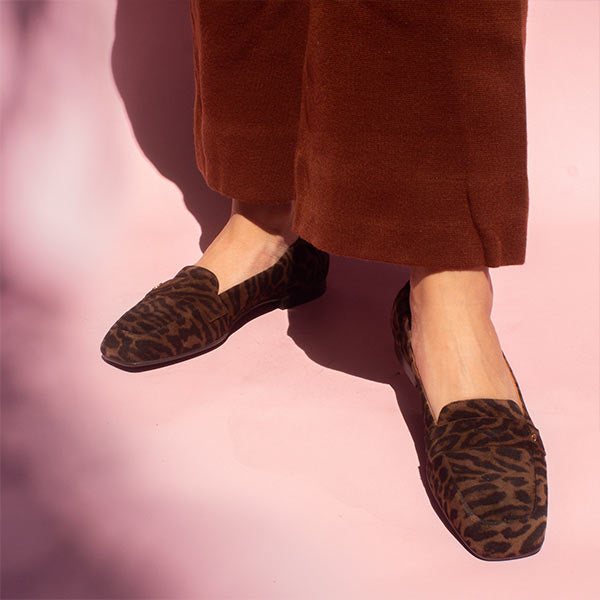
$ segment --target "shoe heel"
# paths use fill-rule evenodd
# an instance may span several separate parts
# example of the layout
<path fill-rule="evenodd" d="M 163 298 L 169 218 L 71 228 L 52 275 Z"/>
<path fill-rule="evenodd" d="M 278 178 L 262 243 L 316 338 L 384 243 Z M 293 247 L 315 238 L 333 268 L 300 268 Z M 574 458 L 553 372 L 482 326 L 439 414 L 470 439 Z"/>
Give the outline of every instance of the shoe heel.
<path fill-rule="evenodd" d="M 417 388 L 417 383 L 416 378 L 412 370 L 409 365 L 404 358 L 403 360 L 402 358 L 402 365 L 405 372 L 408 378 L 414 387 Z"/>
<path fill-rule="evenodd" d="M 396 355 L 400 362 L 402 366 L 404 371 L 412 385 L 416 388 L 418 388 L 416 377 L 414 373 L 401 350 L 400 346 L 397 342 L 394 345 Z"/>
<path fill-rule="evenodd" d="M 313 300 L 324 294 L 326 290 L 326 282 L 325 278 L 322 282 L 315 286 L 308 288 L 304 288 L 292 290 L 289 295 L 282 299 L 280 306 L 281 309 L 287 309 L 292 308 Z"/>

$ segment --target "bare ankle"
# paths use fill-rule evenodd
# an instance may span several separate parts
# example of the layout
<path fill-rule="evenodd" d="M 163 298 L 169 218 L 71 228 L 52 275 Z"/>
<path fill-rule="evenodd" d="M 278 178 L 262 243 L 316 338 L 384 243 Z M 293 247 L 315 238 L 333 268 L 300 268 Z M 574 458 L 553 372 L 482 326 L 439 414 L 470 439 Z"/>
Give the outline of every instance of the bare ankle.
<path fill-rule="evenodd" d="M 248 203 L 233 198 L 232 204 L 231 217 L 238 215 L 249 221 L 267 233 L 276 236 L 290 238 L 293 210 L 293 204 L 263 205 Z"/>
<path fill-rule="evenodd" d="M 416 287 L 422 282 L 427 282 L 427 285 L 454 285 L 469 280 L 473 281 L 487 279 L 490 284 L 491 280 L 488 267 L 484 265 L 467 269 L 451 269 L 434 267 L 416 266 L 412 267 L 410 276 L 411 282 L 411 287 Z"/>
<path fill-rule="evenodd" d="M 411 287 L 411 306 L 422 308 L 430 307 L 434 309 L 440 306 L 450 309 L 454 307 L 472 310 L 479 307 L 486 313 L 491 313 L 493 298 L 493 288 L 488 266 L 481 266 L 470 269 L 442 269 L 417 266 L 412 268 L 410 277 Z"/>

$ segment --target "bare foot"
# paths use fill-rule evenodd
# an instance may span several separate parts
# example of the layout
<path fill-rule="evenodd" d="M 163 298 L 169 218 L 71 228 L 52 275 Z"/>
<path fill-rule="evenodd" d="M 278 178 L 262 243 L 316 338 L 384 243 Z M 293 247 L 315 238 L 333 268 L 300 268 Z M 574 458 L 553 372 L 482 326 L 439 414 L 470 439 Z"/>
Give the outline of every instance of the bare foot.
<path fill-rule="evenodd" d="M 442 270 L 414 267 L 411 273 L 410 305 L 411 309 L 411 342 L 417 367 L 436 422 L 442 408 L 450 402 L 474 398 L 513 399 L 523 410 L 516 387 L 504 358 L 497 334 L 491 319 L 493 291 L 488 267 L 484 267 L 468 270 Z"/>
<path fill-rule="evenodd" d="M 232 213 L 227 223 L 195 264 L 206 268 L 215 273 L 219 282 L 219 294 L 274 265 L 298 236 L 291 231 L 292 211 L 292 204 L 282 205 L 255 205 L 242 202 L 234 199 L 232 203 Z"/>

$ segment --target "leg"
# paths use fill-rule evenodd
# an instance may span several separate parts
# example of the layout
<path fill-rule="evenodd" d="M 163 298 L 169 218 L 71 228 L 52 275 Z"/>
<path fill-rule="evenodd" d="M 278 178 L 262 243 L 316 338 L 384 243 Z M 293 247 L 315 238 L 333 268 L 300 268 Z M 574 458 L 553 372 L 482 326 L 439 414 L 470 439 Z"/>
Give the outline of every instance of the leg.
<path fill-rule="evenodd" d="M 291 230 L 292 204 L 266 205 L 257 205 L 233 199 L 230 220 L 195 264 L 204 267 L 216 274 L 219 282 L 218 294 L 223 292 L 273 265 L 286 251 L 291 244 L 298 236 Z"/>
<path fill-rule="evenodd" d="M 209 187 L 233 199 L 230 220 L 196 264 L 212 271 L 218 276 L 220 293 L 272 266 L 298 236 L 291 230 L 294 194 L 293 167 L 300 107 L 302 72 L 309 4 L 262 0 L 257 2 L 210 0 L 190 0 L 190 12 L 193 34 L 196 89 L 194 132 L 197 164 Z"/>
<path fill-rule="evenodd" d="M 504 398 L 513 400 L 520 405 L 519 395 L 503 357 L 498 337 L 491 319 L 493 289 L 488 267 L 482 266 L 466 270 L 445 270 L 422 267 L 414 267 L 411 272 L 411 289 L 410 300 L 412 319 L 412 345 L 421 378 L 436 420 L 443 406 L 453 401 L 477 397 Z"/>

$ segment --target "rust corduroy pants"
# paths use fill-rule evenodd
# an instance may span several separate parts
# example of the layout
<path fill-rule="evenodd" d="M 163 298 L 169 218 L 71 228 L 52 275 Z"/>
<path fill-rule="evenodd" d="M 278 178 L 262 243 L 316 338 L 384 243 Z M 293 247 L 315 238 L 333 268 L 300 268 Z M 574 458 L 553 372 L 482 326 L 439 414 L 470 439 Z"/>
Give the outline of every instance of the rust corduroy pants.
<path fill-rule="evenodd" d="M 262 205 L 294 202 L 293 230 L 319 248 L 340 255 L 399 264 L 454 268 L 524 264 L 529 201 L 524 66 L 527 0 L 191 0 L 196 88 L 194 132 L 197 163 L 209 187 L 228 197 Z"/>

